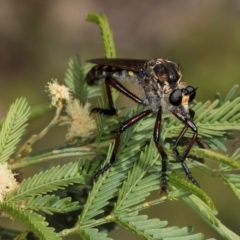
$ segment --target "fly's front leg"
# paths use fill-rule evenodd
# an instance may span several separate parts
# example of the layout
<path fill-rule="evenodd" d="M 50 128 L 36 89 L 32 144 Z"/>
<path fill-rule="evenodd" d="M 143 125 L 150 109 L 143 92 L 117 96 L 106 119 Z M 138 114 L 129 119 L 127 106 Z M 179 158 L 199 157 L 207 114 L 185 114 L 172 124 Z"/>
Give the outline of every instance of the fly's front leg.
<path fill-rule="evenodd" d="M 195 113 L 193 110 L 189 109 L 189 112 L 190 118 L 187 118 L 184 114 L 177 112 L 172 112 L 179 120 L 183 122 L 185 126 L 179 135 L 173 146 L 173 151 L 177 159 L 181 164 L 187 176 L 193 184 L 199 187 L 200 187 L 196 180 L 195 180 L 186 164 L 185 160 L 197 137 L 198 133 L 197 127 L 196 126 L 193 121 L 193 120 Z M 181 139 L 182 139 L 188 128 L 190 128 L 193 133 L 193 135 L 188 144 L 186 148 L 183 152 L 184 153 L 180 154 L 177 148 Z"/>
<path fill-rule="evenodd" d="M 151 110 L 147 110 L 129 119 L 123 123 L 121 124 L 120 128 L 117 133 L 113 150 L 110 160 L 111 161 L 102 168 L 94 175 L 92 179 L 92 183 L 96 182 L 100 175 L 102 174 L 110 168 L 114 163 L 116 159 L 116 155 L 118 151 L 120 143 L 121 134 L 128 128 L 148 115 L 152 112 Z"/>
<path fill-rule="evenodd" d="M 144 101 L 139 98 L 128 90 L 120 83 L 115 79 L 109 76 L 108 75 L 105 79 L 105 83 L 108 101 L 109 103 L 109 109 L 98 108 L 98 107 L 92 109 L 91 112 L 91 113 L 95 112 L 106 115 L 116 115 L 117 113 L 117 109 L 113 100 L 110 86 L 114 88 L 120 92 L 134 101 L 142 105 L 144 105 Z"/>
<path fill-rule="evenodd" d="M 185 124 L 185 125 L 178 137 L 175 141 L 173 146 L 173 150 L 176 156 L 178 156 L 179 159 L 180 157 L 180 155 L 178 151 L 177 146 L 178 146 L 181 139 L 182 139 L 189 127 L 189 126 L 190 125 L 186 124 L 186 121 L 187 117 L 186 117 L 182 114 L 177 113 L 173 112 L 173 114 Z M 193 120 L 195 113 L 193 110 L 189 109 L 189 114 L 190 116 L 189 120 L 192 121 L 193 121 Z M 183 156 L 182 154 L 182 158 L 184 158 Z M 187 154 L 186 155 L 187 157 Z"/>
<path fill-rule="evenodd" d="M 158 110 L 153 134 L 155 145 L 162 158 L 162 167 L 161 184 L 161 192 L 167 192 L 167 160 L 168 158 L 166 153 L 163 149 L 161 145 L 159 144 L 161 127 L 162 115 L 162 107 L 159 107 L 159 110 Z"/>

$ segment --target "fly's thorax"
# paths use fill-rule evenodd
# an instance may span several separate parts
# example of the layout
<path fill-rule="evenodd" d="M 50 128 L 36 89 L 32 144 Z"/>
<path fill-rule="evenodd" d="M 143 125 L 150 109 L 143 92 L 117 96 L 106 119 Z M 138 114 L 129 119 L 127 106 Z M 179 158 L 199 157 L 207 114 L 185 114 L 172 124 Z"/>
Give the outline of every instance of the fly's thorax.
<path fill-rule="evenodd" d="M 180 82 L 181 82 L 183 76 L 178 65 L 175 63 L 169 60 L 159 58 L 157 59 L 151 60 L 145 63 L 144 68 L 146 75 L 150 75 L 152 79 L 153 80 L 157 82 L 159 86 L 159 88 L 163 88 L 166 86 L 173 88 Z"/>
<path fill-rule="evenodd" d="M 176 107 L 172 106 L 169 101 L 169 97 L 172 91 L 177 88 L 183 88 L 186 86 L 182 82 L 182 77 L 183 77 L 177 64 L 167 60 L 161 59 L 157 59 L 146 62 L 142 70 L 139 74 L 139 84 L 143 90 L 145 94 L 148 104 L 153 111 L 157 112 L 160 106 L 162 107 L 163 111 L 169 111 Z"/>

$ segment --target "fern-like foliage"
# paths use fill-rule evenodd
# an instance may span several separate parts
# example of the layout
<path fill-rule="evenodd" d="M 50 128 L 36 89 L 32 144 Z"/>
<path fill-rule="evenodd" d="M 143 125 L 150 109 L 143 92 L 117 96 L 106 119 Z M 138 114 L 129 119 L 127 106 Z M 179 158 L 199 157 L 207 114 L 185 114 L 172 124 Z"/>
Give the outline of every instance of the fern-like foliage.
<path fill-rule="evenodd" d="M 79 163 L 71 163 L 61 166 L 54 167 L 44 172 L 40 172 L 40 173 L 23 181 L 20 186 L 10 193 L 5 200 L 7 202 L 17 202 L 26 200 L 27 197 L 31 197 L 36 195 L 50 192 L 54 191 L 58 189 L 62 189 L 65 187 L 74 183 L 79 183 L 85 184 L 89 181 L 88 177 L 79 173 Z"/>
<path fill-rule="evenodd" d="M 122 159 L 112 167 L 109 171 L 102 175 L 94 185 L 94 187 L 91 192 L 81 214 L 79 220 L 79 224 L 87 221 L 103 212 L 102 208 L 107 205 L 109 201 L 115 196 L 116 192 L 129 171 L 132 167 L 135 161 L 140 153 L 140 148 L 131 149 L 132 153 L 130 157 L 124 154 L 124 152 L 130 149 L 132 145 L 128 143 L 133 141 L 132 136 L 136 128 L 136 126 L 132 127 L 125 131 L 122 137 L 122 140 L 125 144 L 121 146 L 119 153 L 123 152 L 123 155 L 118 157 Z M 110 158 L 111 154 L 111 147 L 108 152 L 107 162 Z"/>
<path fill-rule="evenodd" d="M 20 233 L 13 239 L 16 240 L 27 240 L 27 238 L 28 232 L 26 231 L 24 231 Z"/>
<path fill-rule="evenodd" d="M 147 199 L 149 195 L 160 188 L 161 164 L 161 158 L 152 139 L 155 120 L 154 114 L 148 116 L 126 130 L 121 135 L 121 139 L 116 158 L 116 162 L 109 170 L 102 174 L 89 191 L 89 184 L 94 173 L 110 161 L 113 148 L 113 141 L 121 123 L 143 111 L 147 108 L 139 105 L 136 109 L 126 108 L 120 109 L 119 115 L 114 117 L 96 116 L 97 130 L 97 138 L 89 145 L 83 146 L 79 149 L 69 146 L 58 151 L 39 153 L 19 161 L 40 162 L 47 158 L 57 158 L 69 156 L 86 156 L 86 151 L 82 148 L 91 149 L 91 157 L 94 153 L 94 162 L 80 160 L 76 162 L 54 167 L 44 172 L 39 173 L 30 178 L 26 179 L 0 203 L 0 211 L 4 212 L 24 223 L 39 239 L 60 239 L 74 233 L 80 235 L 82 239 L 104 240 L 111 239 L 99 230 L 102 225 L 112 222 L 123 227 L 145 239 L 199 240 L 204 238 L 203 233 L 193 233 L 193 226 L 181 227 L 168 225 L 167 221 L 140 214 L 141 210 L 163 203 L 168 200 L 174 201 L 182 199 L 200 215 L 213 229 L 226 239 L 240 239 L 238 236 L 221 223 L 217 217 L 217 211 L 210 197 L 202 189 L 198 188 L 181 175 L 183 171 L 181 165 L 177 163 L 171 149 L 171 145 L 183 128 L 183 124 L 177 119 L 167 113 L 163 115 L 163 122 L 161 138 L 161 144 L 168 155 L 168 188 L 170 192 L 167 196 L 162 195 L 152 200 Z M 199 137 L 187 157 L 189 169 L 195 167 L 201 171 L 212 176 L 216 176 L 230 188 L 240 200 L 240 175 L 231 171 L 240 170 L 240 152 L 238 148 L 230 157 L 213 151 L 218 149 L 226 150 L 224 141 L 233 139 L 233 130 L 240 130 L 240 96 L 237 92 L 239 86 L 234 86 L 225 99 L 218 93 L 214 102 L 208 101 L 204 103 L 195 102 L 190 106 L 196 113 L 194 120 L 199 130 Z M 5 162 L 13 152 L 22 134 L 29 111 L 24 99 L 19 99 L 11 108 L 1 132 L 0 141 L 0 163 Z M 72 89 L 74 96 L 84 102 L 93 97 L 100 96 L 98 107 L 107 108 L 108 104 L 105 91 L 97 88 L 87 86 L 84 79 L 92 64 L 81 65 L 80 57 L 77 56 L 76 60 L 70 60 L 69 67 L 65 77 L 66 84 Z M 96 23 L 100 28 L 105 50 L 105 56 L 109 58 L 116 56 L 112 33 L 105 15 L 101 14 L 90 13 L 87 17 L 87 21 Z M 51 215 L 75 213 L 75 221 L 71 228 L 61 230 L 57 234 L 39 213 Z M 55 191 L 64 189 L 73 184 L 85 186 L 76 190 L 79 194 L 84 189 L 88 191 L 79 202 L 69 197 L 60 198 Z M 189 129 L 184 136 L 178 149 L 180 153 L 184 151 L 187 143 L 193 134 Z M 210 159 L 219 163 L 217 169 L 212 169 L 203 162 L 192 161 L 199 158 L 204 159 Z M 114 101 L 117 97 L 117 93 L 113 90 Z M 21 238 L 24 239 L 26 234 L 24 233 Z"/>
<path fill-rule="evenodd" d="M 11 106 L 6 119 L 2 127 L 0 134 L 0 164 L 6 162 L 13 153 L 16 147 L 17 142 L 18 143 L 27 124 L 26 124 L 28 117 L 30 114 L 30 108 L 24 98 L 19 98 L 21 99 L 17 99 L 15 103 Z"/>
<path fill-rule="evenodd" d="M 124 183 L 119 193 L 119 196 L 114 208 L 113 212 L 116 214 L 139 203 L 144 201 L 151 191 L 159 189 L 159 175 L 152 174 L 145 178 L 143 178 L 146 174 L 150 167 L 159 159 L 159 155 L 156 150 L 156 149 L 152 140 L 150 144 L 146 149 L 142 152 L 139 159 L 135 162 L 134 166 L 131 171 L 128 175 L 127 179 Z"/>
<path fill-rule="evenodd" d="M 112 32 L 109 26 L 108 20 L 104 14 L 90 13 L 87 16 L 86 21 L 92 22 L 97 24 L 99 26 L 101 33 L 101 35 L 104 46 L 105 57 L 108 58 L 112 58 L 116 57 L 116 52 L 114 43 L 113 38 Z"/>
<path fill-rule="evenodd" d="M 57 196 L 53 195 L 38 195 L 32 197 L 27 201 L 26 206 L 29 210 L 30 209 L 37 211 L 41 211 L 44 212 L 48 214 L 52 214 L 56 212 L 61 213 L 65 213 L 77 210 L 81 208 L 78 204 L 78 202 L 72 202 L 70 197 L 61 199 Z"/>
<path fill-rule="evenodd" d="M 62 239 L 56 235 L 58 234 L 55 233 L 53 228 L 49 227 L 48 228 L 48 224 L 42 216 L 37 214 L 30 210 L 24 210 L 20 207 L 13 204 L 8 203 L 4 202 L 6 203 L 0 203 L 0 209 L 4 209 L 4 211 L 14 218 L 19 220 L 31 229 L 37 237 L 42 240 L 50 240 L 48 239 L 55 240 L 59 240 Z"/>
<path fill-rule="evenodd" d="M 106 235 L 108 234 L 100 232 L 96 229 L 92 228 L 88 228 L 88 229 L 79 230 L 79 234 L 84 238 L 82 239 L 91 240 L 111 240 L 111 238 L 108 238 Z"/>
<path fill-rule="evenodd" d="M 14 190 L 7 196 L 4 202 L 0 207 L 0 210 L 5 212 L 10 215 L 20 219 L 41 239 L 61 239 L 54 232 L 52 228 L 47 227 L 47 224 L 41 216 L 33 212 L 32 210 L 37 211 L 44 212 L 48 214 L 59 213 L 66 213 L 82 209 L 78 202 L 72 202 L 70 197 L 60 199 L 58 196 L 53 195 L 42 195 L 60 189 L 62 189 L 69 185 L 76 183 L 81 184 L 86 184 L 89 180 L 88 171 L 89 165 L 84 166 L 83 162 L 75 163 L 71 163 L 61 166 L 63 167 L 58 166 L 44 172 L 41 172 L 32 177 L 25 180 Z"/>
<path fill-rule="evenodd" d="M 175 226 L 171 227 L 166 227 L 167 223 L 166 221 L 161 221 L 158 219 L 148 219 L 148 216 L 144 215 L 138 215 L 137 212 L 131 212 L 133 213 L 129 213 L 121 214 L 121 216 L 117 218 L 117 222 L 124 227 L 125 227 L 140 236 L 144 239 L 148 239 L 152 240 L 157 239 L 185 239 L 198 240 L 203 239 L 203 234 L 200 233 L 191 235 L 192 229 L 193 231 L 192 227 L 189 227 L 179 228 Z"/>
<path fill-rule="evenodd" d="M 151 191 L 159 187 L 159 164 L 151 170 L 151 175 L 148 175 L 149 168 L 159 157 L 157 153 L 155 160 L 154 155 L 155 147 L 152 143 L 140 154 L 142 147 L 146 145 L 152 134 L 155 117 L 151 117 L 144 119 L 123 134 L 121 140 L 121 145 L 118 152 L 118 161 L 115 166 L 115 168 L 126 162 L 130 164 L 135 161 L 134 166 L 127 176 L 126 180 L 119 191 L 117 201 L 111 214 L 113 221 L 147 239 L 160 239 L 169 236 L 181 239 L 181 233 L 183 233 L 184 239 L 203 239 L 202 234 L 198 234 L 190 235 L 190 228 L 179 229 L 175 227 L 158 228 L 154 229 L 153 224 L 157 226 L 161 225 L 159 221 L 150 219 L 138 220 L 138 212 L 132 211 L 137 207 L 139 203 L 144 201 Z M 215 216 L 217 213 L 213 204 L 209 196 L 200 189 L 195 186 L 188 181 L 175 176 L 175 171 L 182 168 L 180 166 L 171 168 L 171 163 L 169 170 L 174 172 L 168 176 L 170 184 L 173 188 L 182 189 L 178 197 L 184 197 L 184 199 L 192 208 L 193 206 L 191 193 L 195 195 L 194 200 L 197 207 L 193 208 L 218 232 L 227 239 L 237 239 L 235 234 L 225 227 Z M 210 138 L 211 134 L 220 140 L 231 138 L 231 131 L 239 128 L 240 124 L 240 119 L 235 118 L 235 124 L 232 125 L 227 123 L 237 113 L 231 110 L 231 115 L 227 114 L 226 107 L 230 100 L 227 101 L 221 104 L 215 102 L 213 105 L 196 103 L 192 108 L 197 112 L 196 106 L 201 106 L 200 112 L 208 111 L 208 114 L 210 123 L 205 121 L 205 117 L 196 118 L 197 126 L 205 126 L 205 131 L 199 134 L 202 140 L 207 143 Z M 116 183 L 114 179 L 120 177 L 125 168 L 121 166 L 116 173 L 113 168 L 103 175 L 95 185 L 90 195 L 92 201 L 87 203 L 86 208 L 86 212 L 83 211 L 84 215 L 80 215 L 79 224 L 83 225 L 93 221 L 103 210 L 107 203 L 114 196 Z M 239 161 L 239 150 L 230 157 L 206 149 L 202 149 L 194 145 L 189 158 L 196 156 L 213 159 L 219 162 L 220 171 L 238 169 L 240 168 Z M 183 126 L 177 121 L 167 116 L 164 117 L 165 122 L 162 139 L 167 147 L 167 143 L 172 141 L 179 133 Z M 219 177 L 225 181 L 228 176 L 228 184 L 233 189 L 237 196 L 240 196 L 237 189 L 240 177 L 237 175 L 221 174 Z M 128 118 L 135 115 L 143 109 L 140 107 L 136 112 L 129 110 L 123 118 Z M 223 115 L 227 117 L 226 123 L 222 128 L 214 127 L 216 125 L 220 125 L 219 121 Z M 231 101 L 240 109 L 239 100 L 232 99 Z M 202 168 L 200 163 L 193 163 L 200 168 L 208 171 L 205 166 Z M 191 135 L 191 131 L 185 135 L 186 141 Z M 216 117 L 217 110 L 225 112 Z M 179 147 L 180 151 L 184 151 L 184 147 Z M 211 170 L 210 174 L 214 175 L 214 170 Z M 103 139 L 106 132 L 102 131 Z M 236 183 L 235 188 L 231 183 Z M 173 197 L 170 193 L 169 198 Z M 219 146 L 216 143 L 215 147 Z M 224 233 L 223 229 L 227 230 Z M 111 172 L 114 173 L 112 177 Z"/>
<path fill-rule="evenodd" d="M 133 152 L 132 156 L 125 155 L 125 151 L 128 152 L 132 145 L 128 143 L 137 139 L 131 139 L 131 137 L 137 128 L 132 127 L 123 136 L 124 147 L 122 147 L 118 156 L 121 160 L 117 163 L 96 182 L 91 192 L 80 216 L 78 224 L 79 228 L 79 233 L 83 238 L 85 235 L 85 225 L 94 224 L 95 218 L 104 212 L 103 210 L 115 195 L 118 188 L 128 171 L 127 179 L 124 182 L 118 194 L 118 199 L 116 202 L 109 219 L 136 233 L 146 239 L 162 239 L 166 237 L 183 237 L 183 236 L 187 239 L 202 239 L 202 234 L 197 234 L 191 235 L 192 228 L 188 227 L 180 229 L 177 227 L 166 227 L 166 221 L 161 221 L 157 219 L 149 219 L 145 216 L 138 215 L 139 212 L 132 210 L 144 201 L 151 191 L 159 189 L 159 174 L 152 174 L 148 175 L 147 172 L 159 157 L 156 151 L 153 141 L 145 149 L 141 154 L 138 147 Z M 108 160 L 111 155 L 111 148 L 108 154 Z M 132 170 L 128 173 L 130 166 Z"/>
<path fill-rule="evenodd" d="M 216 216 L 217 212 L 210 209 L 209 208 L 206 204 L 199 200 L 196 196 L 193 195 L 186 198 L 185 196 L 183 199 L 184 201 L 188 203 L 188 205 L 192 207 L 209 225 L 213 228 L 225 239 L 232 239 L 230 240 L 237 239 L 235 240 L 240 239 L 240 237 L 229 229 L 223 224 L 222 224 L 220 220 L 216 218 Z"/>
<path fill-rule="evenodd" d="M 240 201 L 240 178 L 239 174 L 235 174 L 231 173 L 230 174 L 224 173 L 220 175 L 220 177 L 234 193 Z M 240 165 L 240 148 L 239 148 L 232 154 L 231 159 L 235 159 L 238 164 Z M 224 170 L 226 170 L 226 166 L 222 165 L 219 167 Z M 232 170 L 232 168 L 228 167 L 227 170 Z M 238 166 L 238 170 L 240 167 L 240 166 Z"/>
<path fill-rule="evenodd" d="M 85 80 L 85 77 L 87 73 L 91 68 L 93 65 L 89 63 L 83 66 L 81 63 L 80 57 L 77 55 L 75 60 L 71 59 L 70 59 L 68 64 L 69 68 L 66 73 L 65 76 L 64 80 L 67 86 L 72 90 L 74 94 L 81 102 L 85 102 L 87 98 L 88 99 L 99 96 L 100 94 L 100 89 L 96 87 L 92 87 L 88 86 Z"/>

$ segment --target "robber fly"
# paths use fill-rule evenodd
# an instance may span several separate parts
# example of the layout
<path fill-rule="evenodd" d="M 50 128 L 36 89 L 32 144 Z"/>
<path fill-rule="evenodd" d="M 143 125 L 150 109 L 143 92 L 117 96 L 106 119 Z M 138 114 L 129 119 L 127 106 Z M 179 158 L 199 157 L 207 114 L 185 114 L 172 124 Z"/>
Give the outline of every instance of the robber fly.
<path fill-rule="evenodd" d="M 193 121 L 195 112 L 189 108 L 189 104 L 195 97 L 197 89 L 191 86 L 186 86 L 182 81 L 183 76 L 180 70 L 179 65 L 169 60 L 159 58 L 151 60 L 117 59 L 108 59 L 100 58 L 87 61 L 96 64 L 86 76 L 86 82 L 90 85 L 105 83 L 109 105 L 109 109 L 95 108 L 90 111 L 106 115 L 113 115 L 117 114 L 117 109 L 113 101 L 110 87 L 112 87 L 139 104 L 144 105 L 150 108 L 142 112 L 122 123 L 117 133 L 113 152 L 109 163 L 107 164 L 94 175 L 92 181 L 94 182 L 106 171 L 113 165 L 116 159 L 116 155 L 120 144 L 121 133 L 140 120 L 152 113 L 155 113 L 156 119 L 153 131 L 154 142 L 157 149 L 162 158 L 161 185 L 161 191 L 167 192 L 167 154 L 159 143 L 160 135 L 160 131 L 162 120 L 162 112 L 170 112 L 185 125 L 173 145 L 173 151 L 177 159 L 181 164 L 187 176 L 193 184 L 199 187 L 199 185 L 190 172 L 185 160 L 197 136 L 198 132 L 197 128 Z M 142 89 L 145 96 L 141 99 L 127 89 L 117 80 L 132 80 Z M 182 139 L 188 128 L 190 128 L 193 134 L 184 151 L 180 154 L 177 148 L 181 139 Z"/>

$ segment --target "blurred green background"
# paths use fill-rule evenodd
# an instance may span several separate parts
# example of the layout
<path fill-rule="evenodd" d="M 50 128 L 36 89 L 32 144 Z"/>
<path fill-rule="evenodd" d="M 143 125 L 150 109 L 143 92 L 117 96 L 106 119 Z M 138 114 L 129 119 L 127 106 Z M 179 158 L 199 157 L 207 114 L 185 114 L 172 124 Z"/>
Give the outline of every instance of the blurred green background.
<path fill-rule="evenodd" d="M 210 1 L 206 0 L 198 1 L 185 0 L 181 1 L 174 0 L 166 1 L 140 1 L 134 0 L 130 1 L 104 0 L 99 1 L 87 0 L 57 1 L 45 0 L 40 1 L 1 1 L 0 6 L 0 79 L 1 83 L 0 94 L 0 117 L 4 117 L 10 105 L 17 97 L 25 96 L 31 106 L 49 102 L 47 95 L 44 91 L 46 84 L 52 78 L 56 78 L 62 83 L 69 58 L 74 58 L 78 53 L 83 61 L 104 56 L 102 44 L 98 27 L 92 23 L 84 22 L 88 12 L 103 12 L 108 17 L 114 36 L 118 57 L 149 59 L 156 57 L 168 58 L 180 64 L 184 75 L 184 80 L 190 85 L 198 87 L 196 101 L 203 101 L 214 98 L 215 93 L 220 92 L 224 97 L 232 86 L 239 83 L 240 77 L 240 1 Z M 240 235 L 240 206 L 235 197 L 219 180 L 200 175 L 196 170 L 195 174 L 202 187 L 212 198 L 219 212 L 218 216 L 225 225 Z M 195 225 L 195 232 L 204 232 L 206 238 L 213 237 L 217 239 L 222 239 L 187 206 L 182 202 L 163 203 L 145 212 L 151 216 L 168 220 L 170 225 L 176 225 L 180 227 L 187 225 Z M 56 145 L 64 141 L 64 129 L 57 128 L 49 135 L 48 140 L 40 141 L 36 146 L 38 151 L 50 145 Z M 139 239 L 132 234 L 119 229 L 109 235 L 115 239 Z M 28 130 L 29 136 L 43 128 L 51 116 L 49 115 L 43 121 L 34 123 Z M 229 144 L 229 152 L 233 151 L 233 145 Z M 3 217 L 0 224 L 6 223 Z M 10 223 L 9 227 L 14 228 L 14 224 Z M 155 198 L 158 193 L 154 193 Z M 62 134 L 62 138 L 58 136 Z"/>

